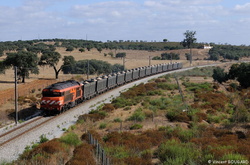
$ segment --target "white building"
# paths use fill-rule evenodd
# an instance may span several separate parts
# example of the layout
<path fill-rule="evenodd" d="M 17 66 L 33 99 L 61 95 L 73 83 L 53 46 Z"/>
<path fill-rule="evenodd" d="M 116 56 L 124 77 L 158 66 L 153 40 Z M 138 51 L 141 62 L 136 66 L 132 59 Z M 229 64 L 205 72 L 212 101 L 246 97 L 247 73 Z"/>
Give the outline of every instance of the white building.
<path fill-rule="evenodd" d="M 204 49 L 212 49 L 213 47 L 209 45 L 204 45 Z"/>

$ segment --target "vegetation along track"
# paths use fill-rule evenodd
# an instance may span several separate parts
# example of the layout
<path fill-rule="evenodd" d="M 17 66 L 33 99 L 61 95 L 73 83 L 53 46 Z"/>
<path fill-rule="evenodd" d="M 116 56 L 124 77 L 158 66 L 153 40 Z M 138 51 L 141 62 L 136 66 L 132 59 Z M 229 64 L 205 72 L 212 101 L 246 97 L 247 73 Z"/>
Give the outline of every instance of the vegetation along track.
<path fill-rule="evenodd" d="M 22 139 L 21 135 L 22 137 L 26 134 L 28 134 L 32 131 L 39 130 L 42 126 L 51 122 L 57 118 L 63 116 L 64 116 L 70 113 L 76 108 L 77 112 L 82 105 L 86 105 L 90 100 L 89 100 L 87 101 L 86 101 L 82 104 L 76 107 L 75 107 L 61 115 L 58 115 L 54 117 L 37 117 L 40 119 L 32 119 L 36 121 L 30 121 L 26 123 L 22 123 L 26 125 L 24 126 L 20 126 L 12 130 L 1 135 L 0 136 L 0 150 L 4 148 L 5 148 L 4 151 L 9 151 L 8 155 L 10 155 L 13 161 L 13 158 L 16 158 L 14 152 L 16 152 L 20 153 L 20 152 L 16 147 L 16 143 L 11 143 L 18 139 Z M 120 87 L 118 87 L 118 88 L 122 89 L 131 87 L 133 84 L 144 83 L 148 81 L 150 79 L 164 75 L 169 73 L 169 72 L 165 73 L 163 73 L 144 78 Z M 179 72 L 191 69 L 196 67 L 188 67 L 190 68 L 179 69 L 181 70 L 171 71 L 170 73 L 178 72 Z M 210 65 L 199 66 L 197 67 L 215 66 L 219 64 L 217 64 L 214 64 Z M 31 142 L 29 139 L 29 142 L 21 141 L 23 142 L 22 147 L 23 145 L 27 145 Z M 85 113 L 87 113 L 91 109 L 89 108 L 84 108 Z M 13 144 L 14 146 L 15 144 L 14 149 L 10 149 Z M 99 96 L 98 96 L 93 99 L 98 100 Z M 111 91 L 117 91 L 115 89 Z M 7 144 L 11 144 L 10 146 L 8 145 L 7 147 Z M 41 131 L 39 134 L 42 135 Z M 25 128 L 20 128 L 23 127 Z"/>
<path fill-rule="evenodd" d="M 56 118 L 58 116 L 50 117 L 44 117 L 40 116 L 28 122 L 22 124 L 21 126 L 14 128 L 6 133 L 0 134 L 0 147 L 8 143 L 9 143 L 17 138 L 18 138 L 23 135 L 41 126 L 45 123 L 49 122 L 51 120 Z M 187 70 L 195 67 L 189 67 L 191 68 L 187 68 L 178 70 L 178 72 L 181 71 Z M 149 76 L 152 77 L 159 76 L 168 73 L 168 72 L 164 73 L 161 73 L 154 76 Z M 139 82 L 144 80 L 148 81 L 147 80 L 151 78 L 145 78 L 136 81 Z M 214 65 L 206 65 L 208 66 L 212 66 L 217 64 L 212 64 Z M 201 66 L 199 67 L 203 67 L 205 66 Z M 88 102 L 88 100 L 84 102 Z M 66 115 L 65 113 L 62 115 Z M 111 91 L 114 90 L 113 88 Z"/>
<path fill-rule="evenodd" d="M 40 116 L 28 122 L 22 124 L 22 125 L 12 129 L 13 130 L 11 130 L 0 135 L 0 147 L 8 143 L 9 143 L 17 138 L 21 138 L 19 137 L 37 128 L 50 120 L 51 120 L 55 117 L 44 117 Z"/>

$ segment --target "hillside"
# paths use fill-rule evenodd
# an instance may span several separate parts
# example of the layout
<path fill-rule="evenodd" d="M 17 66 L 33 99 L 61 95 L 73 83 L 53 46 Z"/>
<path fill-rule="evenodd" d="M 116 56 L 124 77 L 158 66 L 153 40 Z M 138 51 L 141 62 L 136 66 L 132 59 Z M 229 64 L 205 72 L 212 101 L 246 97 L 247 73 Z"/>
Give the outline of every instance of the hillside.
<path fill-rule="evenodd" d="M 249 121 L 245 121 L 244 116 L 248 115 L 242 108 L 248 108 L 249 90 L 238 91 L 227 84 L 222 85 L 214 83 L 211 77 L 213 67 L 202 69 L 194 69 L 188 72 L 177 74 L 178 80 L 181 85 L 184 97 L 184 103 L 181 98 L 176 81 L 173 77 L 167 75 L 152 81 L 146 84 L 140 84 L 121 94 L 121 96 L 113 100 L 111 104 L 106 104 L 99 107 L 90 113 L 79 117 L 77 124 L 65 131 L 65 135 L 59 139 L 54 139 L 39 145 L 35 144 L 33 149 L 28 149 L 20 158 L 18 162 L 23 164 L 30 163 L 36 163 L 45 164 L 49 162 L 53 162 L 58 163 L 57 155 L 61 155 L 65 164 L 76 164 L 82 162 L 88 163 L 95 162 L 95 158 L 92 153 L 97 149 L 88 144 L 89 140 L 86 131 L 90 132 L 103 148 L 107 156 L 113 164 L 159 164 L 163 163 L 168 164 L 206 164 L 210 161 L 241 161 L 243 165 L 250 160 L 250 144 Z M 196 73 L 195 77 L 189 76 L 190 73 Z M 73 138 L 77 143 L 72 143 Z"/>

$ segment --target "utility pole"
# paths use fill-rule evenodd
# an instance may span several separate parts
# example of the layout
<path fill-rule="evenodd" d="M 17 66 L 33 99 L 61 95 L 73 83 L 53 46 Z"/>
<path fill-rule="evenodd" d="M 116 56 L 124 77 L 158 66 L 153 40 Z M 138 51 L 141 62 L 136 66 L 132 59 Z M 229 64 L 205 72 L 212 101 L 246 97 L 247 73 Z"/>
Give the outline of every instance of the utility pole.
<path fill-rule="evenodd" d="M 18 120 L 18 100 L 17 102 L 18 96 L 17 81 L 17 68 L 18 67 L 14 66 L 15 81 L 15 123 L 17 126 Z"/>
<path fill-rule="evenodd" d="M 149 66 L 151 66 L 151 56 L 149 56 Z"/>
<path fill-rule="evenodd" d="M 87 62 L 87 79 L 89 79 L 89 59 Z"/>
<path fill-rule="evenodd" d="M 125 70 L 125 55 L 123 58 L 123 64 Z"/>
<path fill-rule="evenodd" d="M 192 48 L 190 46 L 190 66 L 192 66 L 192 60 L 193 62 L 192 55 Z"/>

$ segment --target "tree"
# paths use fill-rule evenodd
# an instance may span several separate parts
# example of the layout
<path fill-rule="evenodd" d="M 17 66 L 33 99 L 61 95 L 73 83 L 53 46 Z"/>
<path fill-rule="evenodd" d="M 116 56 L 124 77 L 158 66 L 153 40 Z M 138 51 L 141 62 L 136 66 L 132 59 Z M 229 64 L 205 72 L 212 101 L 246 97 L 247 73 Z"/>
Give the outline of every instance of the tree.
<path fill-rule="evenodd" d="M 163 42 L 168 42 L 168 40 L 167 39 L 163 39 Z"/>
<path fill-rule="evenodd" d="M 122 58 L 126 57 L 126 53 L 124 52 L 120 52 L 122 53 L 118 53 L 116 54 L 116 58 Z"/>
<path fill-rule="evenodd" d="M 70 46 L 69 45 L 66 49 L 66 51 L 68 51 L 72 52 L 74 49 L 74 47 Z"/>
<path fill-rule="evenodd" d="M 235 80 L 239 81 L 240 85 L 244 88 L 246 88 L 250 87 L 250 63 L 241 63 L 240 65 L 238 64 L 233 64 L 230 69 L 228 75 L 229 78 L 232 79 L 237 79 Z"/>
<path fill-rule="evenodd" d="M 124 70 L 124 66 L 120 64 L 114 64 L 112 67 L 112 72 L 119 72 Z"/>
<path fill-rule="evenodd" d="M 188 47 L 190 50 L 190 65 L 192 65 L 192 49 L 193 45 L 196 41 L 197 39 L 195 37 L 196 31 L 191 31 L 187 30 L 184 34 L 185 38 L 180 44 L 184 46 L 184 47 Z"/>
<path fill-rule="evenodd" d="M 6 58 L 3 62 L 4 66 L 6 66 L 6 68 L 12 67 L 16 66 L 17 68 L 17 75 L 21 77 L 22 79 L 22 83 L 25 83 L 25 79 L 27 76 L 28 78 L 30 73 L 38 74 L 39 73 L 38 64 L 39 59 L 38 58 L 37 54 L 30 52 L 24 51 L 20 51 L 22 52 L 12 53 L 7 53 L 7 57 Z"/>
<path fill-rule="evenodd" d="M 0 61 L 0 75 L 2 72 L 3 74 L 5 70 L 4 61 Z"/>
<path fill-rule="evenodd" d="M 187 60 L 190 60 L 190 56 L 191 57 L 189 53 L 185 53 L 185 56 Z"/>
<path fill-rule="evenodd" d="M 161 59 L 164 60 L 179 60 L 180 59 L 179 54 L 178 54 L 171 52 L 169 53 L 162 53 L 161 55 Z"/>
<path fill-rule="evenodd" d="M 81 53 L 86 51 L 85 50 L 84 48 L 80 48 L 79 50 Z"/>
<path fill-rule="evenodd" d="M 220 68 L 221 67 L 217 67 L 217 68 L 213 70 L 213 75 L 212 76 L 214 80 L 219 82 L 220 83 L 227 81 L 227 73 L 224 72 L 224 69 Z"/>
<path fill-rule="evenodd" d="M 97 47 L 97 49 L 101 54 L 102 50 L 102 47 Z"/>
<path fill-rule="evenodd" d="M 75 66 L 76 61 L 75 60 L 73 56 L 64 56 L 63 60 L 64 62 L 62 66 L 62 70 L 64 74 L 68 74 L 71 73 Z"/>
<path fill-rule="evenodd" d="M 61 54 L 60 53 L 48 50 L 44 51 L 43 52 L 43 53 L 38 64 L 41 66 L 46 66 L 46 65 L 50 67 L 54 67 L 53 68 L 55 72 L 55 78 L 58 79 L 59 72 L 60 72 L 62 68 L 61 66 L 58 70 L 56 67 L 56 66 L 59 61 L 61 57 Z"/>

